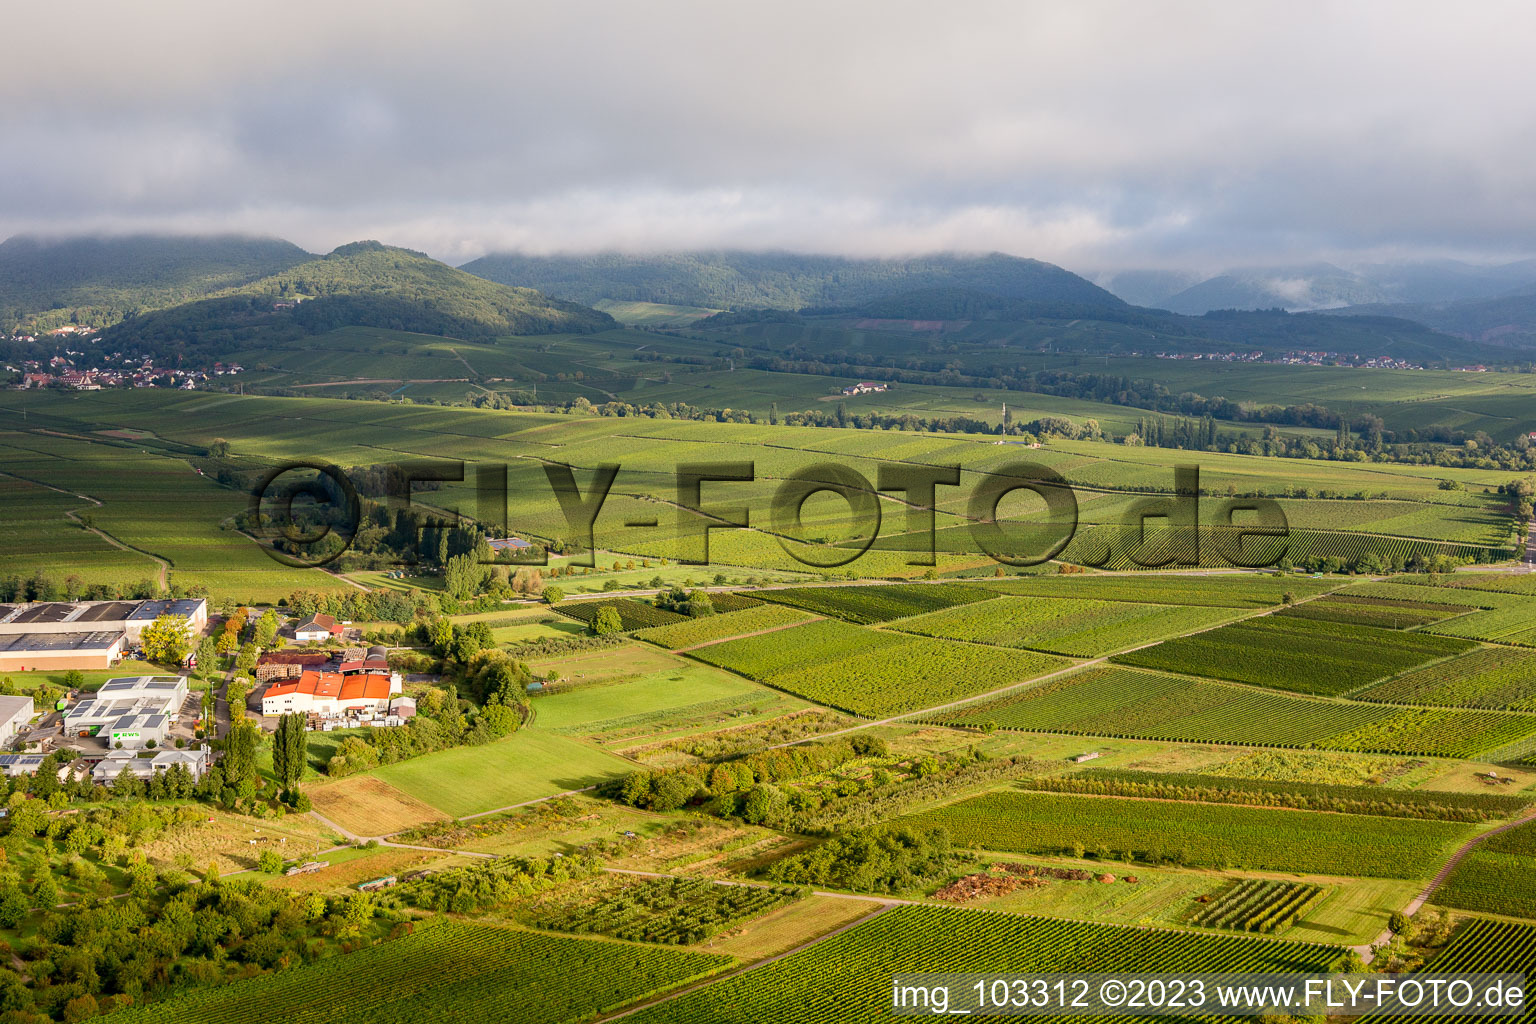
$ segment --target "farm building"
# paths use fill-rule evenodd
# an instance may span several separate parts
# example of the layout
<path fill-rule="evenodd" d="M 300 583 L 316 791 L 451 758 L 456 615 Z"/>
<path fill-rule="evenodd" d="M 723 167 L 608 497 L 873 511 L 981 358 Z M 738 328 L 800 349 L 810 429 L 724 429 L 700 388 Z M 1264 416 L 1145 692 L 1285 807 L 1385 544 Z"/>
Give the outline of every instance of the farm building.
<path fill-rule="evenodd" d="M 124 749 L 135 749 L 146 746 L 152 739 L 156 745 L 164 744 L 167 734 L 188 694 L 187 678 L 180 676 L 146 676 L 109 679 L 96 693 L 66 711 L 65 732 L 103 737 L 112 748 L 121 742 Z"/>
<path fill-rule="evenodd" d="M 31 696 L 0 695 L 0 745 L 8 744 L 16 736 L 19 731 L 29 723 L 34 713 L 34 702 Z"/>
<path fill-rule="evenodd" d="M 347 656 L 339 664 L 338 671 L 345 676 L 358 673 L 373 674 L 389 674 L 386 648 L 382 646 L 369 647 L 364 657 L 359 658 Z"/>
<path fill-rule="evenodd" d="M 91 631 L 0 634 L 0 671 L 92 669 L 98 670 L 110 668 L 122 658 L 126 638 L 124 633 L 116 631 Z"/>
<path fill-rule="evenodd" d="M 887 383 L 873 382 L 861 382 L 843 388 L 841 393 L 848 396 L 869 393 L 885 392 L 890 389 Z"/>
<path fill-rule="evenodd" d="M 114 750 L 96 764 L 92 771 L 92 779 L 98 783 L 107 783 L 114 779 L 125 770 L 138 778 L 146 779 L 157 773 L 164 772 L 174 764 L 180 764 L 187 768 L 194 780 L 200 780 L 208 765 L 208 750 L 204 747 L 193 750 L 162 750 L 149 757 L 130 750 Z"/>
<path fill-rule="evenodd" d="M 294 628 L 295 639 L 300 642 L 321 642 L 342 636 L 346 625 L 327 614 L 313 614 L 300 621 Z"/>
<path fill-rule="evenodd" d="M 359 673 L 344 675 L 338 672 L 307 671 L 297 680 L 287 680 L 272 684 L 261 696 L 262 715 L 271 717 L 287 713 L 315 714 L 324 717 L 356 712 L 381 712 L 387 710 L 392 696 L 401 693 L 403 684 L 399 674 Z"/>

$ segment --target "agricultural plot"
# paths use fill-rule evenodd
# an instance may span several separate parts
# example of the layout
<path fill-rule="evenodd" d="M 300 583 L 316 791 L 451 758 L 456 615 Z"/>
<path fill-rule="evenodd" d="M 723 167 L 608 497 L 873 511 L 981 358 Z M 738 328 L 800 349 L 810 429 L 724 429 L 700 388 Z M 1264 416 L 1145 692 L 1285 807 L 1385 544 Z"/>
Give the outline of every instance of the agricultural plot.
<path fill-rule="evenodd" d="M 922 709 L 982 693 L 1064 667 L 1069 663 L 1049 656 L 870 630 L 828 619 L 758 636 L 730 640 L 698 649 L 691 655 L 823 705 L 871 717 Z"/>
<path fill-rule="evenodd" d="M 1417 666 L 1467 651 L 1473 646 L 1467 641 L 1412 632 L 1391 632 L 1354 624 L 1267 616 L 1230 625 L 1214 631 L 1167 641 L 1153 647 L 1115 656 L 1114 661 L 1146 668 L 1185 672 L 1310 694 L 1337 695 Z"/>
<path fill-rule="evenodd" d="M 1536 651 L 1507 647 L 1481 647 L 1458 657 L 1399 675 L 1354 695 L 1355 699 L 1396 703 L 1532 711 L 1536 711 Z"/>
<path fill-rule="evenodd" d="M 630 941 L 693 946 L 752 917 L 786 906 L 805 894 L 796 888 L 717 884 L 706 880 L 686 878 L 632 879 L 602 881 L 593 892 L 580 891 L 541 907 L 528 923 L 538 928 L 581 934 L 601 935 Z"/>
<path fill-rule="evenodd" d="M 1326 749 L 1353 750 L 1383 753 L 1423 754 L 1446 757 L 1470 758 L 1536 735 L 1536 715 L 1448 708 L 1408 708 L 1316 742 L 1314 746 Z"/>
<path fill-rule="evenodd" d="M 1257 879 L 1232 881 L 1190 917 L 1189 923 L 1204 927 L 1266 933 L 1282 930 L 1292 924 L 1323 897 L 1326 891 L 1323 887 L 1304 883 Z"/>
<path fill-rule="evenodd" d="M 1432 902 L 1439 906 L 1509 916 L 1536 919 L 1536 859 L 1495 851 L 1483 843 L 1462 860 L 1432 897 Z"/>
<path fill-rule="evenodd" d="M 1387 717 L 1393 712 L 1379 707 L 1303 698 L 1188 678 L 1115 667 L 1101 667 L 1062 677 L 954 711 L 938 719 L 945 724 L 971 726 L 993 723 L 1002 728 L 1026 731 L 1260 745 L 1305 746 L 1345 729 Z"/>
<path fill-rule="evenodd" d="M 114 1018 L 132 1024 L 236 1024 L 277 1019 L 318 1024 L 418 1024 L 423 1021 L 486 1020 L 548 1024 L 582 1021 L 649 995 L 725 969 L 735 961 L 718 955 L 548 935 L 504 928 L 444 922 L 399 939 L 244 981 L 208 986 L 162 1002 L 132 1007 Z"/>
<path fill-rule="evenodd" d="M 905 621 L 895 627 L 904 632 L 1091 658 L 1140 643 L 1183 634 L 1221 624 L 1241 614 L 1233 609 L 1177 605 L 1155 605 L 1067 598 L 1003 597 L 980 604 L 948 609 Z"/>
<path fill-rule="evenodd" d="M 640 1012 L 633 1017 L 636 1024 L 875 1024 L 891 1018 L 891 976 L 914 971 L 1024 973 L 1091 970 L 1167 972 L 1210 970 L 1253 971 L 1322 971 L 1339 953 L 1339 947 L 1291 943 L 1253 937 L 1133 928 L 946 908 L 906 906 L 896 908 L 801 953 Z"/>
<path fill-rule="evenodd" d="M 658 608 L 648 603 L 627 598 L 619 598 L 607 600 L 566 601 L 556 606 L 556 611 L 588 624 L 593 622 L 602 608 L 612 608 L 618 613 L 622 630 L 627 631 L 667 625 L 685 621 L 687 617 L 665 609 Z"/>
<path fill-rule="evenodd" d="M 1161 576 L 1134 577 L 1085 574 L 1067 576 L 1051 575 L 978 582 L 987 589 L 1023 597 L 1056 597 L 1171 605 L 1190 605 L 1235 608 L 1256 608 L 1281 605 L 1286 592 L 1301 597 L 1311 597 L 1337 587 L 1338 583 L 1330 580 L 1253 574 L 1249 575 Z"/>
<path fill-rule="evenodd" d="M 671 663 L 651 669 L 633 678 L 601 684 L 572 686 L 533 696 L 531 706 L 535 715 L 535 727 L 570 734 L 585 734 L 602 731 L 605 723 L 640 714 L 660 713 L 718 701 L 746 704 L 759 695 L 772 693 L 749 681 L 707 665 L 668 657 Z"/>
<path fill-rule="evenodd" d="M 757 596 L 765 600 L 787 605 L 861 624 L 879 623 L 990 599 L 996 595 L 967 584 L 940 583 L 936 584 L 881 585 L 838 587 L 791 588 L 761 591 Z"/>
<path fill-rule="evenodd" d="M 1530 596 L 1536 596 L 1536 574 L 1526 573 L 1458 573 L 1439 577 L 1436 581 L 1435 586 L 1458 589 L 1475 590 Z"/>
<path fill-rule="evenodd" d="M 1431 623 L 1466 613 L 1466 608 L 1422 602 L 1403 602 L 1357 595 L 1341 594 L 1325 596 L 1278 612 L 1281 616 L 1352 624 L 1392 629 L 1406 629 Z"/>
<path fill-rule="evenodd" d="M 907 825 L 948 828 L 957 845 L 995 851 L 1044 854 L 1095 852 L 1107 858 L 1125 854 L 1151 862 L 1168 861 L 1194 866 L 1372 877 L 1417 878 L 1430 875 L 1448 851 L 1472 833 L 1467 825 L 1446 822 L 1236 806 L 1022 792 L 998 792 L 983 795 L 904 819 Z"/>
<path fill-rule="evenodd" d="M 674 650 L 714 642 L 763 630 L 775 629 L 810 621 L 813 617 L 808 613 L 786 606 L 757 604 L 744 610 L 693 619 L 639 631 L 635 634 L 637 638 Z"/>
<path fill-rule="evenodd" d="M 530 726 L 495 742 L 478 746 L 460 747 L 383 766 L 370 772 L 407 796 L 454 817 L 477 813 L 585 787 L 626 774 L 633 766 L 627 761 L 580 742 Z"/>
<path fill-rule="evenodd" d="M 1441 586 L 1430 587 L 1428 579 L 1416 580 L 1412 577 L 1404 577 L 1414 582 L 1372 582 L 1350 587 L 1351 593 L 1405 600 L 1424 600 L 1427 591 L 1432 602 L 1467 607 L 1472 613 L 1422 627 L 1421 631 L 1476 640 L 1536 647 L 1536 598 L 1517 593 L 1504 593 L 1487 590 Z"/>
<path fill-rule="evenodd" d="M 1523 973 L 1528 976 L 1536 970 L 1536 925 L 1488 920 L 1472 920 L 1459 930 L 1447 947 L 1436 956 L 1429 966 L 1436 976 L 1448 976 L 1458 973 Z M 1374 1015 L 1372 1019 L 1388 1024 L 1405 1024 L 1409 1021 L 1423 1021 L 1423 1016 L 1392 1016 Z M 1526 1020 L 1528 1013 L 1509 1019 Z"/>

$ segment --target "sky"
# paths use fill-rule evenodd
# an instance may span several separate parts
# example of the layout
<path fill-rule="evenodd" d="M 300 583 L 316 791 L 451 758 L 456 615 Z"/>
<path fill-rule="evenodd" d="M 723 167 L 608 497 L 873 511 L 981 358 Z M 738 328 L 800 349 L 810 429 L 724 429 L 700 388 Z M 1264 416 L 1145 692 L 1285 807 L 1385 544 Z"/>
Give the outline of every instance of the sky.
<path fill-rule="evenodd" d="M 1536 71 L 1536 6 L 1511 2 L 993 2 L 649 0 L 645 3 L 307 0 L 224 6 L 201 0 L 9 5 L 7 58 L 0 62 L 0 234 L 109 231 L 246 232 L 283 236 L 315 252 L 363 237 L 409 246 L 457 264 L 490 251 L 655 251 L 718 247 L 893 255 L 939 250 L 1012 252 L 1081 270 L 1144 267 L 1195 270 L 1328 259 L 1340 262 L 1449 257 L 1491 262 L 1536 252 Z"/>

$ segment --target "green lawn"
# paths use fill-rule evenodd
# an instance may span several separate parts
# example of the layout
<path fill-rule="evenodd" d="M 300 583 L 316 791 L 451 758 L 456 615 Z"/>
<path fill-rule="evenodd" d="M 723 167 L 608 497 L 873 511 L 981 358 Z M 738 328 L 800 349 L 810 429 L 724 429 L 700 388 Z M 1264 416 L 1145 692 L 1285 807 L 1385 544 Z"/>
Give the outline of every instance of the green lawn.
<path fill-rule="evenodd" d="M 585 787 L 629 772 L 634 764 L 585 744 L 532 727 L 489 745 L 458 748 L 378 768 L 372 773 L 409 795 L 454 816 L 471 814 Z"/>
<path fill-rule="evenodd" d="M 636 714 L 661 711 L 739 696 L 768 692 L 758 685 L 734 675 L 709 666 L 694 663 L 678 665 L 675 669 L 652 673 L 630 681 L 608 685 L 580 686 L 564 691 L 534 698 L 538 729 L 566 730 Z"/>

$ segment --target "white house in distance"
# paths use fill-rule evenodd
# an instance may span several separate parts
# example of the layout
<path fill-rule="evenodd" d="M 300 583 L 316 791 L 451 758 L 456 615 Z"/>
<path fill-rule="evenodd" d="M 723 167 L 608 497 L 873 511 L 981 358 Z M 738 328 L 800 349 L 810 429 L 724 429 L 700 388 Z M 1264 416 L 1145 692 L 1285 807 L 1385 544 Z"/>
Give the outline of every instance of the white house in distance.
<path fill-rule="evenodd" d="M 842 389 L 842 394 L 849 396 L 870 393 L 884 392 L 890 389 L 888 384 L 879 382 L 861 382 L 847 386 Z"/>
<path fill-rule="evenodd" d="M 141 756 L 136 752 L 127 750 L 113 750 L 92 769 L 92 779 L 99 783 L 108 783 L 125 771 L 138 778 L 147 779 L 158 773 L 162 773 L 173 764 L 181 764 L 187 768 L 194 781 L 200 780 L 208 765 L 208 751 L 205 745 L 197 749 L 181 750 L 170 749 L 157 752 L 153 757 Z"/>
<path fill-rule="evenodd" d="M 295 640 L 302 643 L 313 642 L 321 642 L 343 636 L 345 623 L 339 622 L 328 614 L 314 614 L 305 618 L 294 627 Z"/>
<path fill-rule="evenodd" d="M 0 695 L 0 746 L 8 745 L 16 736 L 20 729 L 29 723 L 34 713 L 34 702 L 31 696 Z"/>

